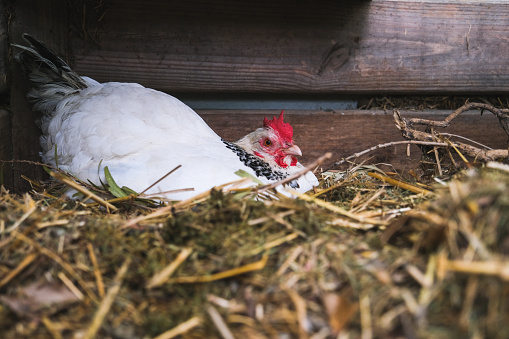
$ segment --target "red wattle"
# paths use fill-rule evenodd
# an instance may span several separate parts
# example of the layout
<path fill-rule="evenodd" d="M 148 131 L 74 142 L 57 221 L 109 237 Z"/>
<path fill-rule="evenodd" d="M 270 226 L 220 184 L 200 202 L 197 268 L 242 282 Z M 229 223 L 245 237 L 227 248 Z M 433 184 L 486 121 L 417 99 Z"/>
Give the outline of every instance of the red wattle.
<path fill-rule="evenodd" d="M 275 159 L 277 164 L 281 167 L 283 168 L 287 168 L 288 166 L 289 165 L 284 162 L 286 156 L 284 155 L 277 155 Z"/>
<path fill-rule="evenodd" d="M 287 155 L 282 154 L 275 157 L 275 160 L 278 165 L 283 168 L 287 168 L 288 166 L 288 165 L 285 161 Z M 297 162 L 298 162 L 296 158 L 293 156 L 292 155 L 290 166 L 296 166 Z"/>

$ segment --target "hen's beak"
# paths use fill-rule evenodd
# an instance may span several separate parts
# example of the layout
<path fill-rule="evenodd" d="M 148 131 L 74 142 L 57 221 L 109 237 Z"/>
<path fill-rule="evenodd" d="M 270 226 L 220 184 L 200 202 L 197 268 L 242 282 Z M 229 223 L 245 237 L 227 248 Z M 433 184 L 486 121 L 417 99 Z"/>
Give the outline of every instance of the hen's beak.
<path fill-rule="evenodd" d="M 291 147 L 284 149 L 283 148 L 283 152 L 287 155 L 295 155 L 302 156 L 302 153 L 300 148 L 296 145 L 292 145 Z"/>

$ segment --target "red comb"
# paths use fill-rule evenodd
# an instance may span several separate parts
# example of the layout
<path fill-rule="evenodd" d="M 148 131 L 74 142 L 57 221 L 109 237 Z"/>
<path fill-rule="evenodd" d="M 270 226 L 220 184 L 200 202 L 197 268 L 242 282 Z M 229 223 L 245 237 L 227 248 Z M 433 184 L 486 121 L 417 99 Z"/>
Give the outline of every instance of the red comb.
<path fill-rule="evenodd" d="M 273 119 L 269 121 L 265 116 L 263 124 L 264 127 L 269 127 L 278 132 L 279 135 L 284 139 L 290 141 L 292 141 L 293 135 L 293 130 L 292 126 L 288 123 L 283 122 L 283 117 L 284 109 L 280 114 L 279 118 L 273 117 Z"/>

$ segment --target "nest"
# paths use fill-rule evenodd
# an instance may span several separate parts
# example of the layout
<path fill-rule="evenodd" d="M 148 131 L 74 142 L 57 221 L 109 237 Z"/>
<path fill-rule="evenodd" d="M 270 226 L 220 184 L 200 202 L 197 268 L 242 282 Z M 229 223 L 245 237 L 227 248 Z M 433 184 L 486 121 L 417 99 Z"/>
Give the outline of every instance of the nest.
<path fill-rule="evenodd" d="M 471 161 L 464 166 L 451 167 L 448 181 L 431 184 L 428 176 L 410 177 L 384 172 L 372 165 L 354 164 L 345 172 L 328 171 L 321 174 L 321 187 L 296 199 L 256 197 L 264 188 L 237 190 L 226 187 L 214 189 L 196 199 L 163 206 L 116 187 L 113 180 L 103 190 L 75 182 L 69 177 L 53 174 L 62 183 L 80 186 L 83 192 L 97 191 L 94 202 L 86 203 L 65 198 L 53 183 L 32 183 L 33 191 L 18 197 L 2 189 L 0 196 L 0 323 L 4 338 L 233 338 L 347 338 L 463 338 L 469 336 L 492 338 L 509 338 L 508 306 L 509 252 L 509 167 L 500 163 L 475 164 Z M 446 167 L 438 162 L 433 165 L 437 171 Z"/>

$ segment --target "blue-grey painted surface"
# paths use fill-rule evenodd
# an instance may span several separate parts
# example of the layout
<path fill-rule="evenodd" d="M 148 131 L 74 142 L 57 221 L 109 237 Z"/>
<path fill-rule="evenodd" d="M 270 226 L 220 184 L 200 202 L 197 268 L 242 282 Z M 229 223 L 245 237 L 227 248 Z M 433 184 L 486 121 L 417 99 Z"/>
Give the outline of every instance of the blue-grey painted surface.
<path fill-rule="evenodd" d="M 271 109 L 304 110 L 322 110 L 326 111 L 333 110 L 348 110 L 357 108 L 357 100 L 349 98 L 345 98 L 328 96 L 320 96 L 316 97 L 308 96 L 278 96 L 256 95 L 232 95 L 192 94 L 181 94 L 175 96 L 194 109 L 231 109 L 246 110 L 251 109 L 256 110 Z"/>

